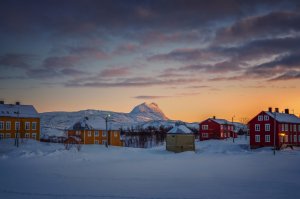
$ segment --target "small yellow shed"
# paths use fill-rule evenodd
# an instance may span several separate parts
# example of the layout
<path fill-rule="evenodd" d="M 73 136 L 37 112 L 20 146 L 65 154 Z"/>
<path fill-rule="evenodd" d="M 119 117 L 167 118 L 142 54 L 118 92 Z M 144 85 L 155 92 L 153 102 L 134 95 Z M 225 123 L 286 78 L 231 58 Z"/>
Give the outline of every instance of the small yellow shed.
<path fill-rule="evenodd" d="M 166 150 L 171 151 L 178 153 L 178 152 L 191 151 L 195 151 L 195 137 L 192 131 L 189 129 L 184 125 L 176 125 L 175 127 L 170 130 L 167 134 L 166 141 Z"/>

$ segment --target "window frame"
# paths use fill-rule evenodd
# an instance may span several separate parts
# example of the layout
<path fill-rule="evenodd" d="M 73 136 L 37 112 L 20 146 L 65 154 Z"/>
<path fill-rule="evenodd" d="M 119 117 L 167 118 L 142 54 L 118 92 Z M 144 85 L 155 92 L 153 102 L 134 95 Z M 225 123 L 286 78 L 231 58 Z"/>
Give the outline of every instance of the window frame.
<path fill-rule="evenodd" d="M 5 124 L 5 130 L 11 130 L 11 121 L 6 121 Z M 8 129 L 8 127 L 9 127 L 9 128 Z"/>
<path fill-rule="evenodd" d="M 255 142 L 258 143 L 260 142 L 260 135 L 255 135 Z"/>
<path fill-rule="evenodd" d="M 266 142 L 270 143 L 271 141 L 271 136 L 269 135 L 265 135 L 265 142 Z M 268 138 L 268 139 L 267 140 L 267 138 Z"/>
<path fill-rule="evenodd" d="M 4 121 L 0 121 L 0 130 L 4 130 Z"/>
<path fill-rule="evenodd" d="M 260 132 L 260 124 L 255 124 L 255 132 Z"/>
<path fill-rule="evenodd" d="M 271 128 L 271 126 L 268 122 L 268 124 L 265 124 L 265 131 L 269 132 Z M 268 128 L 267 129 L 267 127 L 268 127 Z"/>
<path fill-rule="evenodd" d="M 263 121 L 263 116 L 261 115 L 258 116 L 258 121 Z"/>
<path fill-rule="evenodd" d="M 25 124 L 25 130 L 30 130 L 30 122 L 25 122 L 24 126 Z M 27 127 L 28 127 L 28 128 L 27 129 Z"/>
<path fill-rule="evenodd" d="M 264 121 L 269 121 L 269 116 L 268 115 L 264 115 Z"/>
<path fill-rule="evenodd" d="M 37 122 L 32 122 L 31 125 L 32 130 L 37 130 Z"/>

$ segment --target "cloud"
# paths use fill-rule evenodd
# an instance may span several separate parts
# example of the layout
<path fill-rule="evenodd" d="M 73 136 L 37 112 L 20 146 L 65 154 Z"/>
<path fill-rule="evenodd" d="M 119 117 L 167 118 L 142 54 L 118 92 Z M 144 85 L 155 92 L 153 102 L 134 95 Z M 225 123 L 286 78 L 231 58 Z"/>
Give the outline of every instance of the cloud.
<path fill-rule="evenodd" d="M 140 96 L 136 96 L 132 98 L 141 99 L 145 99 L 146 100 L 151 99 L 155 99 L 168 98 L 173 96 L 152 96 L 146 95 L 142 95 Z"/>
<path fill-rule="evenodd" d="M 66 56 L 55 56 L 46 58 L 43 62 L 43 67 L 51 69 L 55 69 L 64 68 L 73 67 L 77 64 L 78 64 L 81 59 L 77 56 L 73 56 L 70 55 Z"/>
<path fill-rule="evenodd" d="M 0 57 L 0 66 L 5 67 L 10 67 L 23 69 L 27 69 L 31 67 L 31 62 L 33 61 L 34 57 L 33 55 L 25 54 L 12 53 L 8 53 L 1 56 Z"/>
<path fill-rule="evenodd" d="M 122 67 L 120 68 L 109 68 L 105 69 L 100 72 L 99 76 L 104 77 L 112 77 L 125 76 L 130 74 L 130 68 L 126 67 Z"/>
<path fill-rule="evenodd" d="M 299 80 L 300 78 L 300 71 L 290 71 L 274 78 L 273 78 L 268 81 L 276 81 L 291 80 Z"/>
<path fill-rule="evenodd" d="M 219 45 L 220 44 L 227 44 L 241 42 L 254 39 L 263 38 L 267 38 L 271 36 L 282 36 L 296 32 L 300 30 L 300 25 L 299 23 L 300 19 L 300 15 L 298 12 L 286 11 L 275 11 L 265 15 L 255 16 L 249 17 L 236 22 L 232 26 L 224 28 L 220 30 L 216 33 L 216 37 L 214 42 Z"/>
<path fill-rule="evenodd" d="M 153 78 L 149 77 L 133 77 L 131 78 L 126 78 L 122 80 L 118 80 L 113 79 L 111 80 L 98 78 L 97 80 L 88 80 L 88 78 L 81 81 L 77 79 L 75 80 L 68 81 L 65 85 L 65 86 L 70 87 L 121 87 L 140 87 L 161 86 L 166 86 L 182 84 L 182 85 L 187 84 L 198 82 L 202 81 L 198 79 L 184 78 L 162 79 Z"/>

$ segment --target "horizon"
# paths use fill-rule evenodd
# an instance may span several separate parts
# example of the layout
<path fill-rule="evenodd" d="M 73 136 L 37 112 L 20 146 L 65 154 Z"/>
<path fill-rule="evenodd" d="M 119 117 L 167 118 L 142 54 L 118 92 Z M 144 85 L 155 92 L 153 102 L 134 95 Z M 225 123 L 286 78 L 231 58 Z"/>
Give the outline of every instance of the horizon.
<path fill-rule="evenodd" d="M 103 110 L 128 113 L 136 106 L 144 102 L 155 102 L 169 119 L 190 122 L 198 122 L 213 116 L 230 120 L 233 116 L 237 123 L 242 118 L 250 119 L 261 111 L 277 107 L 282 111 L 287 108 L 299 118 L 300 112 L 300 25 L 300 4 L 297 0 L 275 1 L 223 1 L 213 0 L 208 2 L 191 0 L 187 1 L 97 1 L 64 0 L 60 1 L 31 1 L 5 0 L 0 2 L 0 40 L 1 44 L 0 55 L 0 97 L 7 103 L 19 101 L 23 104 L 31 104 L 40 112 L 92 110 Z"/>

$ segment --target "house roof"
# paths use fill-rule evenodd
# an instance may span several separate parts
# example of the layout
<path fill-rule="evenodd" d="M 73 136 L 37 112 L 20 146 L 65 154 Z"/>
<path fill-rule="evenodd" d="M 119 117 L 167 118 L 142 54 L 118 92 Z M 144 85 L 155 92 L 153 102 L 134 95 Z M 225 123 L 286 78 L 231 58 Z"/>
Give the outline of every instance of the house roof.
<path fill-rule="evenodd" d="M 166 132 L 169 134 L 192 134 L 192 131 L 184 125 L 181 125 L 173 127 L 170 131 Z"/>
<path fill-rule="evenodd" d="M 232 123 L 224 119 L 218 119 L 210 118 L 210 119 L 219 124 L 232 124 Z"/>
<path fill-rule="evenodd" d="M 275 121 L 281 122 L 292 123 L 296 123 L 300 124 L 300 118 L 293 114 L 280 113 L 276 112 L 266 112 L 268 111 L 264 112 L 269 115 L 271 117 L 275 119 L 277 120 Z"/>
<path fill-rule="evenodd" d="M 35 108 L 31 105 L 23 105 L 5 104 L 0 104 L 0 116 L 5 117 L 12 117 L 29 118 L 37 118 L 39 117 L 38 113 Z"/>

